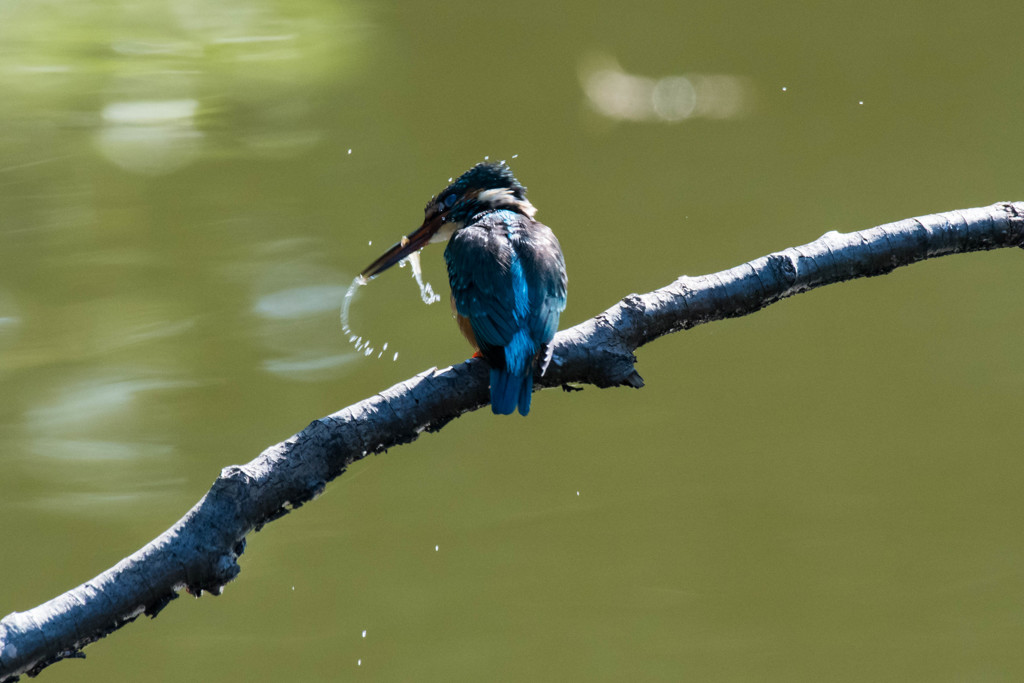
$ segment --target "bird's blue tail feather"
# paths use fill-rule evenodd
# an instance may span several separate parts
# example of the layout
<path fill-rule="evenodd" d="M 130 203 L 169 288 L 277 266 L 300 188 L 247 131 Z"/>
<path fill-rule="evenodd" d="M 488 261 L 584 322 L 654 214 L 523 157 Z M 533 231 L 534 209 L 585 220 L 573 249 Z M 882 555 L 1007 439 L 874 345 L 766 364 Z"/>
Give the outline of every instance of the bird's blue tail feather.
<path fill-rule="evenodd" d="M 532 367 L 530 367 L 525 375 L 514 375 L 503 369 L 490 369 L 490 383 L 492 410 L 494 414 L 512 414 L 518 406 L 519 413 L 526 416 L 529 412 L 532 395 L 533 380 Z"/>

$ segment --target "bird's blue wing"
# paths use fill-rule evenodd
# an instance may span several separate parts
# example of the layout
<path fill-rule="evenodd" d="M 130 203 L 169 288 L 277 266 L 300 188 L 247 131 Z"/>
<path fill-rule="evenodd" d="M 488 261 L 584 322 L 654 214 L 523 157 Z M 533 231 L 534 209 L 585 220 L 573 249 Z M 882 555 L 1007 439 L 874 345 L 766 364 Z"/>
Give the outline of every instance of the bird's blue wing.
<path fill-rule="evenodd" d="M 457 231 L 451 237 L 445 253 L 451 289 L 457 312 L 469 320 L 481 351 L 488 360 L 503 367 L 504 361 L 500 349 L 510 343 L 521 325 L 516 319 L 514 302 L 515 294 L 510 269 L 513 256 L 511 242 L 498 232 L 489 230 L 486 225 L 474 224 Z"/>
<path fill-rule="evenodd" d="M 517 250 L 525 272 L 529 273 L 530 287 L 528 324 L 532 338 L 539 345 L 545 344 L 551 340 L 557 330 L 561 312 L 565 310 L 567 297 L 567 279 L 565 263 L 559 243 L 551 230 L 542 224 L 534 223 L 523 247 Z"/>
<path fill-rule="evenodd" d="M 547 227 L 519 214 L 499 210 L 484 217 L 480 221 L 454 232 L 445 253 L 452 293 L 458 313 L 469 320 L 481 351 L 494 367 L 507 368 L 518 376 L 530 370 L 533 357 L 553 337 L 566 302 L 566 278 L 564 261 L 557 239 Z"/>

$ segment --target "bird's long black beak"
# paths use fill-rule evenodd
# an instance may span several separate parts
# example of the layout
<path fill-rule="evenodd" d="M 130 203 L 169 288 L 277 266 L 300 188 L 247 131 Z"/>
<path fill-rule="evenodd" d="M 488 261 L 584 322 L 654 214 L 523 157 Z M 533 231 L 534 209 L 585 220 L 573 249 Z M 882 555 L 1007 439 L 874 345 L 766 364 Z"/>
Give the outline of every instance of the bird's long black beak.
<path fill-rule="evenodd" d="M 424 222 L 421 226 L 394 245 L 361 272 L 361 277 L 368 280 L 374 277 L 425 246 L 439 229 L 443 223 L 443 216 L 439 215 Z"/>

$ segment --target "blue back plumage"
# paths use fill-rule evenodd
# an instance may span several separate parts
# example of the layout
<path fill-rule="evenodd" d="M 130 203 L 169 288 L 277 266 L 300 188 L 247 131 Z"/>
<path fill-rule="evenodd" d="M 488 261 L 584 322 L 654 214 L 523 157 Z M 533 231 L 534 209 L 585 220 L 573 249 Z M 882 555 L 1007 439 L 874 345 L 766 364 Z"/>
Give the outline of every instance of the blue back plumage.
<path fill-rule="evenodd" d="M 518 409 L 522 415 L 528 415 L 532 394 L 535 359 L 557 330 L 560 314 L 565 309 L 567 281 L 564 260 L 557 240 L 550 229 L 529 217 L 510 210 L 490 210 L 472 217 L 472 222 L 454 233 L 445 252 L 453 299 L 458 313 L 469 320 L 481 353 L 491 365 L 490 382 L 492 409 L 495 414 L 509 414 Z"/>

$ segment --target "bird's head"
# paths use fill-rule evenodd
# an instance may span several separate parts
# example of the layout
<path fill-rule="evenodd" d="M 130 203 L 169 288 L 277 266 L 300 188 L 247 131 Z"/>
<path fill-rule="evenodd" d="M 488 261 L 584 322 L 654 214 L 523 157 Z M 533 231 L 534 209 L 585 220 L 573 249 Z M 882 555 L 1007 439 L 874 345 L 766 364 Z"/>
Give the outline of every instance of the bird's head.
<path fill-rule="evenodd" d="M 429 243 L 445 241 L 457 230 L 470 223 L 472 217 L 484 211 L 502 209 L 512 210 L 532 218 L 536 210 L 526 198 L 526 188 L 518 182 L 509 166 L 503 162 L 499 163 L 481 162 L 472 167 L 453 182 L 443 191 L 431 199 L 425 207 L 425 218 L 421 226 L 393 246 L 361 273 L 361 277 L 369 280 Z"/>

